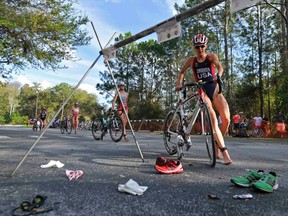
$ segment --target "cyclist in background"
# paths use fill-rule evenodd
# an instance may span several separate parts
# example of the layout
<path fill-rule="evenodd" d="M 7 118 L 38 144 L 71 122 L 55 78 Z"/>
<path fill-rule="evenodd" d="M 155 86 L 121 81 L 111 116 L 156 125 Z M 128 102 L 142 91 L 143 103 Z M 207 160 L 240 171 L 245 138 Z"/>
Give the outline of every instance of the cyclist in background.
<path fill-rule="evenodd" d="M 220 82 L 220 78 L 223 73 L 223 68 L 216 54 L 207 54 L 206 51 L 208 39 L 205 35 L 201 34 L 197 34 L 192 38 L 192 43 L 196 52 L 196 56 L 192 56 L 187 59 L 179 74 L 176 89 L 177 92 L 181 89 L 181 85 L 185 74 L 189 67 L 192 69 L 193 75 L 196 82 L 200 80 L 207 82 L 204 86 L 205 92 L 204 99 L 207 104 L 210 111 L 213 128 L 215 132 L 215 136 L 217 148 L 217 157 L 220 158 L 220 154 L 222 153 L 224 160 L 224 164 L 227 165 L 231 164 L 232 162 L 224 141 L 224 135 L 227 131 L 230 123 L 230 113 L 228 104 L 225 98 L 222 93 L 219 93 L 219 85 L 216 83 L 218 78 Z M 213 104 L 220 115 L 222 121 L 222 125 L 218 126 L 217 116 L 213 108 Z M 218 75 L 215 74 L 215 66 L 217 69 Z M 218 150 L 219 147 L 220 153 Z"/>
<path fill-rule="evenodd" d="M 112 110 L 114 110 L 115 105 L 117 102 L 117 108 L 118 114 L 121 118 L 123 122 L 124 128 L 124 139 L 125 141 L 129 141 L 129 140 L 126 134 L 126 128 L 127 120 L 126 116 L 124 112 L 124 109 L 125 108 L 127 114 L 128 116 L 128 94 L 125 90 L 125 86 L 124 82 L 120 81 L 118 85 L 120 96 L 122 100 L 124 106 L 125 107 L 123 109 L 121 102 L 119 98 L 118 92 L 117 91 L 112 102 Z"/>
<path fill-rule="evenodd" d="M 73 107 L 72 108 L 72 128 L 76 129 L 75 130 L 75 134 L 77 134 L 78 127 L 79 123 L 79 118 L 78 120 L 79 116 L 80 110 L 78 102 L 75 102 Z"/>
<path fill-rule="evenodd" d="M 46 126 L 46 122 L 47 114 L 46 107 L 43 106 L 41 109 L 39 116 L 40 122 L 40 130 Z"/>

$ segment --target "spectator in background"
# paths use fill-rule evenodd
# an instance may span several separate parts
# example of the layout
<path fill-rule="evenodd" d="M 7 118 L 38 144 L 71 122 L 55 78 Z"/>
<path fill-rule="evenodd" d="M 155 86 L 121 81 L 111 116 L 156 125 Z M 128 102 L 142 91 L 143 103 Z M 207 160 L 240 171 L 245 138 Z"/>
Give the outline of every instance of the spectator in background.
<path fill-rule="evenodd" d="M 278 111 L 278 113 L 276 117 L 276 128 L 279 133 L 281 133 L 281 138 L 283 138 L 283 133 L 287 132 L 286 131 L 285 126 L 285 122 L 286 118 L 282 113 L 281 111 Z"/>
<path fill-rule="evenodd" d="M 239 116 L 240 116 L 239 121 L 239 127 L 243 126 L 244 124 L 246 127 L 246 121 L 247 119 L 242 111 L 241 113 L 240 111 Z"/>
<path fill-rule="evenodd" d="M 237 134 L 239 131 L 239 126 L 240 116 L 237 111 L 236 111 L 233 117 L 233 121 L 234 129 L 236 132 Z"/>
<path fill-rule="evenodd" d="M 258 114 L 253 118 L 254 122 L 254 127 L 257 128 L 261 128 L 262 122 L 263 120 L 261 116 L 260 118 L 260 114 Z"/>
<path fill-rule="evenodd" d="M 278 114 L 276 116 L 276 122 L 279 123 L 284 123 L 286 119 L 286 118 L 282 113 L 281 111 L 278 111 Z"/>

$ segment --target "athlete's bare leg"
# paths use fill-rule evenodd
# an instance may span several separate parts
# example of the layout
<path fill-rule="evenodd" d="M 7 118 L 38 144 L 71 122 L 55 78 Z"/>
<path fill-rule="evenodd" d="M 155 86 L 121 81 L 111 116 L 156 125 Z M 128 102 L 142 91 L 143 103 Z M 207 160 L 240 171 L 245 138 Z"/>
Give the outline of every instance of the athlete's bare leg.
<path fill-rule="evenodd" d="M 228 151 L 225 146 L 224 138 L 222 132 L 219 127 L 218 124 L 218 122 L 216 114 L 214 110 L 211 102 L 207 95 L 205 95 L 205 101 L 207 104 L 210 111 L 211 118 L 214 131 L 215 135 L 215 139 L 216 141 L 218 146 L 216 153 L 218 152 L 219 155 L 218 149 L 219 147 L 219 151 L 220 150 L 223 156 L 224 160 L 224 164 L 228 164 L 227 165 L 232 163 L 232 161 L 229 155 Z M 214 102 L 214 97 L 213 100 Z"/>

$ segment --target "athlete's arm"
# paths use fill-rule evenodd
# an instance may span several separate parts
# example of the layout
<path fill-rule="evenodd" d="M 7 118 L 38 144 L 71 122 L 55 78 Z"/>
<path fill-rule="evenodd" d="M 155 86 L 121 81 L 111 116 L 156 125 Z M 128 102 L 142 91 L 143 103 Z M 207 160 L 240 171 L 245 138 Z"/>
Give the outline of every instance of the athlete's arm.
<path fill-rule="evenodd" d="M 112 102 L 112 110 L 114 110 L 115 104 L 118 97 L 118 93 L 116 93 Z"/>
<path fill-rule="evenodd" d="M 223 74 L 224 70 L 221 63 L 220 62 L 217 55 L 215 54 L 210 54 L 209 57 L 210 57 L 209 60 L 212 61 L 210 62 L 214 64 L 218 71 L 218 73 L 220 76 L 220 78 Z"/>
<path fill-rule="evenodd" d="M 189 57 L 186 61 L 179 74 L 176 88 L 176 91 L 179 91 L 181 87 L 184 76 L 187 70 L 192 64 L 194 57 Z"/>

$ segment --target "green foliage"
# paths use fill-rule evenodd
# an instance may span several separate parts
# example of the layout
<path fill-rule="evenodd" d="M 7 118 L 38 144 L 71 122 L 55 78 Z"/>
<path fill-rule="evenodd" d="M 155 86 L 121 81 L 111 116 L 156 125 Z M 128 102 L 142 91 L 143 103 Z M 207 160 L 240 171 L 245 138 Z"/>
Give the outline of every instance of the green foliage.
<path fill-rule="evenodd" d="M 6 122 L 5 117 L 2 115 L 0 115 L 0 124 L 5 124 Z"/>
<path fill-rule="evenodd" d="M 207 35 L 209 39 L 207 52 L 217 54 L 224 68 L 224 92 L 232 113 L 237 110 L 252 114 L 259 113 L 271 117 L 280 109 L 284 113 L 288 113 L 286 99 L 288 95 L 288 68 L 287 64 L 288 54 L 287 33 L 288 25 L 279 13 L 265 3 L 245 9 L 233 14 L 229 12 L 229 0 L 222 4 L 190 17 L 182 21 L 182 37 L 160 44 L 153 40 L 143 41 L 138 43 L 133 42 L 117 49 L 117 59 L 111 60 L 110 64 L 116 81 L 124 81 L 129 95 L 129 115 L 131 119 L 154 118 L 163 118 L 167 112 L 177 100 L 175 86 L 178 74 L 187 57 L 194 55 L 191 45 L 191 39 L 194 34 L 201 33 Z M 76 16 L 77 12 L 72 7 L 73 2 L 59 1 L 20 1 L 16 2 L 4 1 L 0 2 L 0 11 L 3 15 L 0 19 L 0 33 L 2 41 L 0 43 L 0 62 L 20 68 L 29 65 L 36 67 L 49 67 L 53 69 L 60 67 L 61 60 L 73 57 L 64 51 L 68 48 L 87 44 L 90 38 L 86 37 L 84 30 L 80 31 L 80 26 L 85 25 L 89 19 L 85 17 Z M 66 83 L 62 83 L 50 89 L 37 92 L 37 83 L 32 87 L 26 86 L 22 87 L 16 104 L 6 97 L 0 97 L 0 117 L 7 121 L 6 115 L 15 108 L 21 116 L 34 116 L 38 97 L 38 107 L 47 106 L 49 113 L 53 113 L 61 107 L 63 102 L 74 88 Z M 74 101 L 78 101 L 80 105 L 81 118 L 88 119 L 98 114 L 98 105 L 95 96 L 87 94 L 78 89 L 65 106 L 64 114 L 70 111 Z M 96 88 L 107 98 L 107 103 L 110 104 L 116 90 L 110 73 L 106 71 L 100 71 L 101 82 L 96 84 Z M 186 0 L 183 6 L 175 5 L 176 10 L 180 13 L 203 2 L 199 0 Z M 280 7 L 281 0 L 275 0 L 274 5 L 283 11 L 287 11 L 287 4 Z M 120 41 L 133 35 L 129 32 L 119 36 Z M 193 77 L 190 70 L 186 75 L 186 80 L 191 81 Z M 0 85 L 0 96 L 7 95 Z M 1 72 L 4 77 L 9 68 Z M 33 9 L 27 14 L 27 8 Z M 6 29 L 11 30 L 11 34 L 7 33 Z M 19 38 L 15 38 L 15 34 L 19 34 Z M 38 36 L 39 40 L 33 40 Z"/>
<path fill-rule="evenodd" d="M 28 1 L 24 0 L 12 1 L 5 0 L 0 2 L 0 12 L 1 16 L 0 21 L 0 60 L 1 64 L 0 73 L 4 78 L 9 78 L 14 70 L 20 70 L 26 67 L 31 67 L 43 69 L 50 69 L 54 70 L 64 67 L 60 64 L 64 60 L 75 60 L 73 50 L 78 46 L 87 45 L 91 38 L 87 36 L 87 31 L 83 28 L 89 21 L 86 16 L 81 16 L 76 9 L 76 1 L 57 0 L 49 1 Z"/>
<path fill-rule="evenodd" d="M 15 125 L 21 125 L 25 124 L 26 119 L 27 121 L 27 116 L 19 116 L 21 115 L 17 112 L 14 112 L 12 115 L 10 124 L 11 123 Z"/>
<path fill-rule="evenodd" d="M 0 86 L 0 101 L 3 103 L 0 103 L 1 108 L 0 117 L 0 124 L 23 124 L 27 119 L 34 118 L 39 115 L 42 107 L 46 107 L 48 116 L 47 117 L 47 121 L 53 120 L 51 119 L 56 113 L 62 107 L 63 103 L 68 97 L 71 93 L 74 87 L 66 83 L 62 83 L 51 88 L 50 89 L 42 90 L 39 83 L 34 83 L 32 87 L 25 85 L 18 89 L 19 92 L 14 102 L 16 104 L 10 114 L 9 103 L 6 96 L 7 95 L 11 94 L 11 88 L 17 86 L 15 83 L 11 83 L 4 86 Z M 71 114 L 72 107 L 75 101 L 78 101 L 80 108 L 80 115 L 81 119 L 90 120 L 99 113 L 96 95 L 88 94 L 85 90 L 77 89 L 65 106 L 62 114 Z M 62 112 L 59 113 L 61 114 L 55 118 L 61 118 Z"/>

